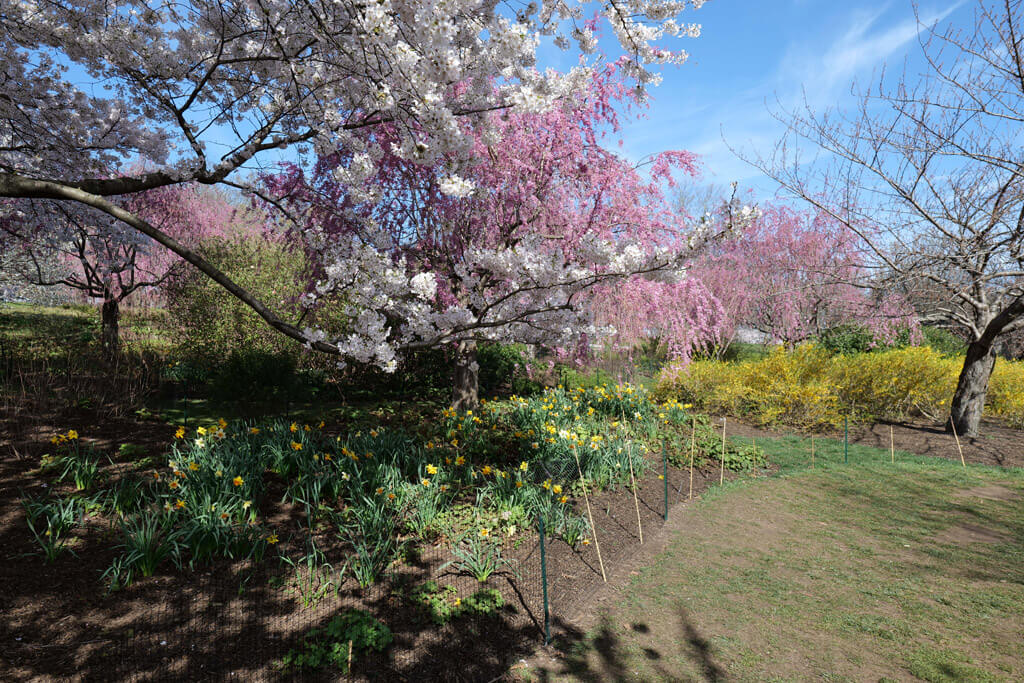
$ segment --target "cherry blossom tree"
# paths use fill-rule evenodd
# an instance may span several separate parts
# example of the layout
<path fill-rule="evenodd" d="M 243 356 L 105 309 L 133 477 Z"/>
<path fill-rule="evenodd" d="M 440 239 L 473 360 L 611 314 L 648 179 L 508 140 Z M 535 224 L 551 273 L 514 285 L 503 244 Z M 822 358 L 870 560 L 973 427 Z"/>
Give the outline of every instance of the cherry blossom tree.
<path fill-rule="evenodd" d="M 636 275 L 673 282 L 680 280 L 682 259 L 702 239 L 672 207 L 662 191 L 676 173 L 695 173 L 693 155 L 671 151 L 652 158 L 646 173 L 601 145 L 602 138 L 619 130 L 617 107 L 636 101 L 635 95 L 623 83 L 615 66 L 600 72 L 586 92 L 543 113 L 495 112 L 486 133 L 464 130 L 477 163 L 463 167 L 458 178 L 450 172 L 455 162 L 445 157 L 430 166 L 412 162 L 397 153 L 384 152 L 358 192 L 347 181 L 353 167 L 339 154 L 323 156 L 310 175 L 294 164 L 284 173 L 267 179 L 266 195 L 274 198 L 295 220 L 317 272 L 306 299 L 311 307 L 324 295 L 344 293 L 352 318 L 361 320 L 357 328 L 342 339 L 330 340 L 361 361 L 394 364 L 396 350 L 447 346 L 455 349 L 454 407 L 472 407 L 477 401 L 476 347 L 479 342 L 524 342 L 566 348 L 601 335 L 589 305 L 595 289 Z M 394 149 L 401 135 L 390 126 L 381 126 L 368 135 L 379 149 Z M 388 344 L 374 348 L 365 330 L 387 329 Z M 366 271 L 386 273 L 383 278 L 362 279 Z M 380 287 L 381 280 L 399 283 L 390 290 Z"/>
<path fill-rule="evenodd" d="M 106 354 L 113 355 L 120 349 L 119 322 L 121 304 L 138 292 L 160 287 L 180 272 L 185 263 L 175 254 L 105 213 L 87 206 L 43 200 L 19 201 L 16 206 L 0 214 L 0 231 L 6 236 L 9 247 L 21 253 L 19 273 L 29 283 L 44 286 L 64 286 L 81 292 L 87 297 L 101 300 L 101 343 Z M 218 193 L 189 185 L 158 188 L 115 200 L 165 233 L 190 244 L 221 233 L 235 222 L 236 208 Z"/>
<path fill-rule="evenodd" d="M 629 57 L 622 66 L 640 93 L 657 82 L 658 65 L 681 63 L 687 56 L 675 39 L 698 34 L 699 27 L 679 21 L 681 12 L 703 0 L 608 0 L 593 4 L 598 16 L 584 21 L 581 2 L 514 3 L 473 0 L 299 3 L 282 0 L 256 0 L 244 3 L 221 0 L 70 0 L 60 3 L 13 0 L 0 8 L 0 196 L 76 202 L 101 211 L 172 250 L 247 304 L 277 330 L 293 338 L 310 341 L 297 324 L 285 320 L 186 245 L 113 198 L 186 182 L 252 189 L 246 174 L 288 150 L 333 154 L 345 164 L 345 183 L 355 191 L 374 176 L 375 165 L 386 154 L 430 166 L 442 158 L 453 165 L 453 183 L 462 167 L 471 163 L 477 137 L 465 134 L 467 125 L 480 133 L 497 131 L 491 110 L 542 111 L 586 87 L 596 58 L 565 74 L 535 68 L 542 39 L 593 56 L 600 24 L 606 25 Z M 108 171 L 138 158 L 149 163 L 136 173 L 114 176 Z M 325 352 L 344 353 L 348 350 L 315 339 L 310 344 Z M 367 137 L 362 131 L 388 125 L 388 135 Z M 390 282 L 382 286 L 411 290 L 411 283 Z M 378 333 L 372 345 L 385 343 Z M 388 139 L 386 150 L 375 141 Z"/>
<path fill-rule="evenodd" d="M 701 280 L 725 309 L 725 322 L 720 328 L 719 346 L 724 349 L 732 341 L 737 325 L 748 325 L 788 345 L 794 345 L 838 325 L 853 323 L 869 328 L 879 340 L 892 341 L 901 329 L 916 329 L 913 309 L 895 294 L 872 291 L 866 277 L 868 259 L 854 236 L 828 214 L 812 210 L 797 210 L 783 204 L 762 206 L 759 216 L 731 239 L 715 243 L 693 266 L 693 276 Z"/>

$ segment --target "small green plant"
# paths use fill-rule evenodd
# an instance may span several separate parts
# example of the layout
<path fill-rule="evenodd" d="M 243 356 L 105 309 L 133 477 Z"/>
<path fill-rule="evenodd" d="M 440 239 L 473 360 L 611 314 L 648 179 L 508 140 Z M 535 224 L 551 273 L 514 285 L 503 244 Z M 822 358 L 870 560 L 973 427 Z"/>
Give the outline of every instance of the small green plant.
<path fill-rule="evenodd" d="M 147 495 L 148 491 L 145 481 L 133 478 L 125 478 L 100 493 L 99 501 L 104 509 L 122 518 L 138 511 L 147 503 Z"/>
<path fill-rule="evenodd" d="M 68 534 L 76 525 L 80 517 L 79 501 L 73 498 L 61 499 L 37 498 L 24 498 L 22 504 L 25 510 L 29 528 L 35 540 L 39 544 L 48 563 L 53 563 L 65 548 L 68 538 Z"/>
<path fill-rule="evenodd" d="M 290 566 L 295 574 L 290 587 L 304 608 L 313 608 L 332 591 L 336 593 L 341 584 L 345 571 L 345 566 L 341 571 L 337 581 L 333 578 L 334 568 L 326 561 L 326 557 L 310 538 L 308 553 L 300 558 L 294 559 L 282 556 L 281 561 Z"/>
<path fill-rule="evenodd" d="M 457 572 L 471 575 L 479 582 L 485 582 L 493 574 L 506 569 L 512 570 L 513 561 L 502 556 L 500 543 L 491 540 L 485 529 L 475 534 L 468 534 L 452 546 L 451 550 L 457 559 L 445 563 L 440 569 L 442 570 L 453 565 Z"/>
<path fill-rule="evenodd" d="M 391 631 L 387 626 L 363 610 L 348 610 L 344 614 L 334 617 L 323 628 L 311 630 L 305 635 L 301 646 L 288 652 L 280 662 L 281 670 L 316 669 L 329 666 L 339 669 L 344 675 L 349 672 L 350 661 L 372 650 L 382 652 L 389 646 L 393 638 Z"/>
<path fill-rule="evenodd" d="M 97 456 L 91 448 L 80 448 L 77 441 L 73 441 L 74 447 L 70 448 L 66 454 L 60 458 L 57 465 L 59 472 L 57 479 L 61 481 L 70 480 L 75 484 L 76 490 L 82 491 L 91 488 L 101 475 Z"/>
<path fill-rule="evenodd" d="M 123 443 L 118 447 L 118 452 L 121 457 L 127 459 L 134 459 L 140 456 L 144 456 L 148 450 L 144 446 L 128 443 Z"/>
<path fill-rule="evenodd" d="M 180 554 L 180 531 L 174 529 L 169 515 L 150 513 L 135 514 L 121 521 L 123 552 L 104 573 L 102 578 L 107 579 L 112 591 L 118 587 L 130 585 L 136 574 L 146 578 L 152 576 L 163 561 L 169 557 L 177 561 Z"/>
<path fill-rule="evenodd" d="M 351 544 L 354 554 L 350 561 L 350 566 L 353 574 L 361 587 L 367 587 L 377 580 L 395 557 L 399 554 L 399 542 L 396 535 L 397 527 L 396 517 L 383 501 L 364 497 L 361 501 L 349 510 L 349 519 L 339 521 L 339 530 L 341 537 Z"/>
<path fill-rule="evenodd" d="M 441 586 L 435 581 L 430 580 L 415 590 L 409 596 L 413 603 L 425 609 L 433 622 L 439 625 L 443 625 L 466 614 L 487 615 L 495 613 L 506 604 L 499 590 L 492 588 L 481 589 L 464 599 L 458 597 L 456 589 L 450 585 Z"/>

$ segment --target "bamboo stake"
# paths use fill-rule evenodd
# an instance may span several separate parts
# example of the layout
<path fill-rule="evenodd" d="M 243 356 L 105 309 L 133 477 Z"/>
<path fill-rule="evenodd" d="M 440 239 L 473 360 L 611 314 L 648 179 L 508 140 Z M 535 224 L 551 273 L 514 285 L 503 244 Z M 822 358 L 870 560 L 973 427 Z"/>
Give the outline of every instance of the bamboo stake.
<path fill-rule="evenodd" d="M 693 495 L 693 469 L 695 446 L 695 420 L 692 427 L 691 446 L 689 469 L 689 494 L 688 499 L 692 501 Z"/>
<path fill-rule="evenodd" d="M 582 487 L 589 519 L 594 538 L 595 546 L 603 580 L 606 584 L 607 581 L 596 530 L 596 526 L 593 519 L 591 507 L 589 502 L 589 498 L 584 480 L 576 446 L 573 444 L 573 452 L 577 463 L 580 480 Z"/>
<path fill-rule="evenodd" d="M 894 454 L 894 439 L 893 428 L 890 424 L 890 441 L 891 459 L 891 463 L 895 463 Z"/>
<path fill-rule="evenodd" d="M 627 455 L 629 462 L 631 481 L 634 500 L 637 518 L 640 545 L 643 544 L 643 537 L 641 519 L 638 502 L 637 490 L 631 454 L 631 441 L 627 445 Z"/>
<path fill-rule="evenodd" d="M 352 664 L 353 650 L 353 640 L 350 640 L 349 642 L 347 664 L 348 674 L 348 678 L 350 681 L 353 680 Z"/>
<path fill-rule="evenodd" d="M 723 417 L 723 426 L 722 449 L 721 459 L 720 478 L 720 485 L 724 483 L 724 461 L 726 449 L 726 417 Z"/>
<path fill-rule="evenodd" d="M 813 469 L 815 465 L 815 456 L 814 445 L 813 434 L 810 438 L 811 458 L 811 464 Z"/>
<path fill-rule="evenodd" d="M 950 422 L 956 443 L 962 463 L 963 468 L 965 469 L 966 465 L 961 445 L 956 431 L 955 424 L 953 420 L 953 416 L 951 414 L 950 418 Z"/>

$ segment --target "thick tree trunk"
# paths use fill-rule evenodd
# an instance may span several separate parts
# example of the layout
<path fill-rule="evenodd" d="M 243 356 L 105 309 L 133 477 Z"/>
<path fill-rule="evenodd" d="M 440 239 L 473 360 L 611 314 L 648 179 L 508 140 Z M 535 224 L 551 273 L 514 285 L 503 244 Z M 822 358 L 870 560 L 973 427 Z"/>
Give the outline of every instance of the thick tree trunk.
<path fill-rule="evenodd" d="M 951 405 L 951 417 L 959 436 L 977 437 L 985 401 L 989 381 L 995 362 L 995 352 L 992 344 L 984 341 L 974 341 L 968 346 L 965 360 Z"/>
<path fill-rule="evenodd" d="M 457 343 L 452 400 L 451 407 L 457 411 L 472 410 L 478 408 L 478 390 L 479 368 L 477 361 L 477 346 L 475 341 L 464 341 Z"/>
<path fill-rule="evenodd" d="M 102 304 L 101 315 L 101 342 L 104 354 L 109 357 L 113 357 L 118 353 L 119 347 L 119 303 L 117 299 L 113 297 L 105 297 Z"/>

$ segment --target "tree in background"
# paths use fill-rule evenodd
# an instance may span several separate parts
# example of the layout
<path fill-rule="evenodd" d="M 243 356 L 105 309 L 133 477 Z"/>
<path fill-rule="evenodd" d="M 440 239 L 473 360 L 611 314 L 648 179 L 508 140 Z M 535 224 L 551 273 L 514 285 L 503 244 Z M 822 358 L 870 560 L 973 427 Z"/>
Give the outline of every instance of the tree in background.
<path fill-rule="evenodd" d="M 507 112 L 490 114 L 489 134 L 464 129 L 478 161 L 453 177 L 454 160 L 443 156 L 430 167 L 385 151 L 359 193 L 352 191 L 346 177 L 352 165 L 340 155 L 323 156 L 309 177 L 297 165 L 267 180 L 267 192 L 291 214 L 317 268 L 307 296 L 311 306 L 328 293 L 345 298 L 351 318 L 361 321 L 354 332 L 329 342 L 358 360 L 386 365 L 396 363 L 396 351 L 446 347 L 455 349 L 453 405 L 457 408 L 473 407 L 477 400 L 477 345 L 481 342 L 520 342 L 567 348 L 594 341 L 603 332 L 594 323 L 589 303 L 596 289 L 637 276 L 678 282 L 682 260 L 704 237 L 675 212 L 662 191 L 675 172 L 693 173 L 694 158 L 686 152 L 669 152 L 652 159 L 648 176 L 600 144 L 603 136 L 619 129 L 617 106 L 636 102 L 636 94 L 621 81 L 621 65 L 601 71 L 583 97 L 568 99 L 544 113 Z M 368 144 L 383 150 L 395 149 L 401 136 L 388 125 L 370 132 Z M 367 270 L 385 274 L 385 278 L 363 279 Z M 373 346 L 375 336 L 388 343 Z M 362 330 L 383 331 L 367 336 Z"/>
<path fill-rule="evenodd" d="M 18 202 L 18 208 L 4 212 L 0 218 L 0 229 L 23 258 L 19 263 L 20 276 L 30 283 L 48 287 L 62 286 L 81 292 L 86 298 L 99 300 L 101 309 L 101 343 L 106 354 L 115 355 L 120 347 L 119 321 L 122 304 L 138 292 L 162 286 L 181 273 L 185 264 L 177 255 L 106 214 L 86 206 L 43 200 Z M 119 199 L 127 209 L 185 243 L 192 243 L 223 231 L 234 221 L 236 208 L 218 193 L 187 185 L 159 188 Z"/>
<path fill-rule="evenodd" d="M 960 327 L 970 340 L 951 406 L 951 421 L 960 435 L 977 436 L 998 339 L 1024 327 L 1024 161 L 1020 136 L 1024 123 L 1024 4 L 1021 0 L 976 1 L 973 26 L 966 31 L 922 25 L 921 46 L 927 70 L 916 83 L 905 75 L 894 81 L 882 77 L 876 89 L 864 93 L 858 109 L 850 114 L 802 110 L 781 114 L 790 131 L 770 158 L 753 161 L 792 194 L 808 202 L 856 236 L 892 289 L 923 293 L 921 321 Z M 812 160 L 798 154 L 804 140 L 819 151 Z"/>
<path fill-rule="evenodd" d="M 799 211 L 781 204 L 762 206 L 758 217 L 732 238 L 711 245 L 692 267 L 692 275 L 703 283 L 721 304 L 724 312 L 718 343 L 722 352 L 731 342 L 739 325 L 750 326 L 791 347 L 841 325 L 855 324 L 868 328 L 878 340 L 892 343 L 900 330 L 917 329 L 912 310 L 898 295 L 870 290 L 866 278 L 866 256 L 858 249 L 855 237 L 828 215 L 817 211 Z"/>

